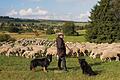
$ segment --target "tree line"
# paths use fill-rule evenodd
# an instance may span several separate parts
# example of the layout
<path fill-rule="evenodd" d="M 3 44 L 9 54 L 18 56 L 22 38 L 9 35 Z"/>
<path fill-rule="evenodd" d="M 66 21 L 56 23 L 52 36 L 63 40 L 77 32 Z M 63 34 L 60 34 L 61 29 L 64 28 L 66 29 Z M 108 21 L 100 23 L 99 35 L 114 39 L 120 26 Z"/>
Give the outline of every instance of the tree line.
<path fill-rule="evenodd" d="M 58 32 L 62 32 L 64 31 L 66 35 L 77 35 L 79 34 L 75 31 L 77 30 L 81 30 L 86 29 L 86 26 L 83 26 L 79 25 L 79 22 L 77 22 L 77 26 L 75 22 L 69 21 L 63 22 L 55 21 L 51 22 L 53 21 L 47 21 L 49 22 L 45 21 L 34 22 L 36 21 L 32 22 L 33 21 L 29 22 L 18 22 L 12 21 L 17 18 L 13 18 L 2 16 L 4 17 L 0 17 L 0 31 L 5 31 L 19 33 L 29 32 L 40 31 L 42 30 L 43 31 L 47 34 L 54 34 Z M 86 24 L 88 23 L 84 23 L 82 24 Z"/>

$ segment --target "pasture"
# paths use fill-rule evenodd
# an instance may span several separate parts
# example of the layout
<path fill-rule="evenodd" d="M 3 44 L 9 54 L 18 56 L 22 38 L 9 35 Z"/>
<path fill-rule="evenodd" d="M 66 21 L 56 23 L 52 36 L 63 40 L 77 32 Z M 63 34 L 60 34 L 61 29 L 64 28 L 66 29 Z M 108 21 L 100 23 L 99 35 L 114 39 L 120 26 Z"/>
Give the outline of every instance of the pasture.
<path fill-rule="evenodd" d="M 41 71 L 41 67 L 37 67 L 36 72 L 31 71 L 29 70 L 29 66 L 31 59 L 29 59 L 18 57 L 9 57 L 9 58 L 4 56 L 0 56 L 0 80 L 120 80 L 120 62 L 113 61 L 111 62 L 101 62 L 101 60 L 97 59 L 93 59 L 95 60 L 88 58 L 86 58 L 88 62 L 92 67 L 94 71 L 98 72 L 98 75 L 96 76 L 91 76 L 83 75 L 81 70 L 79 66 L 78 59 L 76 58 L 67 58 L 67 62 L 68 72 L 61 72 L 57 70 L 57 61 L 55 57 L 54 57 L 52 62 L 48 68 L 49 73 L 43 73 L 45 72 Z"/>
<path fill-rule="evenodd" d="M 44 33 L 40 31 L 38 32 L 39 34 L 39 36 L 35 36 L 35 34 L 33 33 L 24 33 L 20 34 L 16 33 L 10 33 L 6 32 L 6 34 L 8 34 L 12 36 L 12 37 L 16 39 L 27 38 L 34 38 L 32 39 L 37 38 L 39 38 L 51 40 L 55 40 L 57 35 L 55 34 L 51 35 L 47 35 Z M 80 33 L 80 36 L 65 36 L 65 41 L 72 42 L 81 42 L 79 43 L 84 42 L 86 42 L 85 36 L 86 32 L 86 30 L 78 30 L 80 31 L 76 31 Z M 3 33 L 1 32 L 0 32 L 1 35 Z"/>

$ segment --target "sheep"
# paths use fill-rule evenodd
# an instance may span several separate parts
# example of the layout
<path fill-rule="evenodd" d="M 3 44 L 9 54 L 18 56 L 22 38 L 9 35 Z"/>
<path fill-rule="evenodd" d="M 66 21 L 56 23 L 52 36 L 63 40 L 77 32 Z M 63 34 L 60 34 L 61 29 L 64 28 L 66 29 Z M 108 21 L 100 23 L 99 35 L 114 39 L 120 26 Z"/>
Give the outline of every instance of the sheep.
<path fill-rule="evenodd" d="M 26 51 L 21 55 L 24 56 L 27 58 L 35 58 L 37 56 L 43 56 L 44 52 L 45 52 L 46 48 L 45 46 L 32 45 L 31 44 L 32 50 L 30 51 Z M 30 47 L 30 46 L 29 45 L 29 47 Z"/>
<path fill-rule="evenodd" d="M 19 56 L 24 56 L 28 58 L 32 58 L 33 57 L 37 54 L 38 55 L 42 55 L 42 53 L 46 53 L 47 51 L 47 54 L 51 54 L 56 56 L 57 54 L 57 50 L 55 40 L 51 41 L 50 41 L 46 39 L 42 39 L 38 38 L 34 39 L 23 39 L 25 38 L 18 40 L 14 43 L 12 42 L 2 42 L 0 46 L 0 55 L 4 55 L 8 56 L 12 55 Z M 86 42 L 87 43 L 81 43 L 75 42 L 77 43 L 70 42 L 66 42 L 66 54 L 71 56 L 75 56 L 79 57 L 80 54 L 84 54 L 84 56 L 88 55 L 94 59 L 98 57 L 99 57 L 104 60 L 104 54 L 105 55 L 107 55 L 107 52 L 112 53 L 114 53 L 115 57 L 119 57 L 117 56 L 116 55 L 120 53 L 120 43 L 111 43 L 113 44 L 103 43 L 99 44 Z M 109 57 L 105 58 L 105 59 L 110 58 L 112 57 Z M 87 51 L 88 53 L 85 52 Z M 89 53 L 91 54 L 88 54 Z"/>
<path fill-rule="evenodd" d="M 80 54 L 84 54 L 85 57 L 86 55 L 86 50 L 88 52 L 85 44 L 76 43 L 76 50 L 79 51 L 78 57 L 79 55 Z"/>
<path fill-rule="evenodd" d="M 94 58 L 92 59 L 99 58 L 103 51 L 100 49 L 96 49 L 92 50 L 92 51 L 90 55 L 90 57 Z"/>
<path fill-rule="evenodd" d="M 22 54 L 22 57 L 30 58 L 27 56 L 29 55 L 31 51 L 26 51 Z"/>
<path fill-rule="evenodd" d="M 10 57 L 8 56 L 12 55 L 19 56 L 20 48 L 19 46 L 11 48 L 10 48 L 7 53 L 6 56 Z"/>
<path fill-rule="evenodd" d="M 41 54 L 41 50 L 36 50 L 28 52 L 28 54 L 24 57 L 29 58 L 35 58 L 36 56 L 40 56 Z"/>
<path fill-rule="evenodd" d="M 26 51 L 32 51 L 33 50 L 31 46 L 24 46 L 26 47 L 22 46 L 20 48 L 19 55 L 22 56 L 22 54 Z"/>
<path fill-rule="evenodd" d="M 16 41 L 15 44 L 19 44 L 23 46 L 32 45 L 38 45 L 51 46 L 53 45 L 55 41 L 50 41 L 46 39 L 34 38 L 36 39 L 21 39 Z"/>
<path fill-rule="evenodd" d="M 32 45 L 31 46 L 33 51 L 36 50 L 41 50 L 42 52 L 40 53 L 44 53 L 44 52 L 46 48 L 45 46 Z"/>
<path fill-rule="evenodd" d="M 12 49 L 12 46 L 8 45 L 4 45 L 0 47 L 0 55 L 6 55 L 6 54 L 11 47 Z"/>
<path fill-rule="evenodd" d="M 107 43 L 107 45 L 105 44 L 99 44 L 95 46 L 94 46 L 91 52 L 90 57 L 92 57 L 94 59 L 98 57 L 100 57 L 100 56 L 104 50 L 107 50 L 112 48 L 110 45 L 109 47 Z"/>
<path fill-rule="evenodd" d="M 75 43 L 70 42 L 66 42 L 66 52 L 68 56 L 77 56 L 77 52 L 79 48 L 77 47 Z"/>
<path fill-rule="evenodd" d="M 57 54 L 57 48 L 55 47 L 50 47 L 47 49 L 47 53 L 45 54 L 51 54 L 56 56 Z"/>
<path fill-rule="evenodd" d="M 101 56 L 100 55 L 100 59 L 103 61 L 106 61 L 108 58 L 111 62 L 111 58 L 115 57 L 117 62 L 118 60 L 119 62 L 119 58 L 118 54 L 120 54 L 118 51 L 114 50 L 104 50 Z"/>

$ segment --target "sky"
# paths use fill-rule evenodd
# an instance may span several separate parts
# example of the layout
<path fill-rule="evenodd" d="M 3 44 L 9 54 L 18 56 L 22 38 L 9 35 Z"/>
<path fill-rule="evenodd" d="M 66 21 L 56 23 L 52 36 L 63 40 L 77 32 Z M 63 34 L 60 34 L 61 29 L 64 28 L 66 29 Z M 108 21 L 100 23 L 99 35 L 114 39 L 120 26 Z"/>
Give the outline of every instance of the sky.
<path fill-rule="evenodd" d="M 63 20 L 76 21 L 80 21 L 84 22 L 89 20 L 90 12 L 93 7 L 97 4 L 98 0 L 0 0 L 0 16 L 8 16 L 17 18 L 21 18 L 36 19 L 41 19 L 58 20 Z"/>

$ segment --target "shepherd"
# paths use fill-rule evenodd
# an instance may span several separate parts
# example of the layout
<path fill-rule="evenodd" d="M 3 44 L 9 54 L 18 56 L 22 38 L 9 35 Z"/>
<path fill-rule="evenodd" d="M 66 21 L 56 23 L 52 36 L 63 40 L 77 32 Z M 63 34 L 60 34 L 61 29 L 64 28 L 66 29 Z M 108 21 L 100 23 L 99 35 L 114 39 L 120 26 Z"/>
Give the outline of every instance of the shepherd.
<path fill-rule="evenodd" d="M 66 62 L 66 47 L 64 41 L 64 34 L 62 33 L 58 33 L 56 40 L 57 49 L 58 61 L 58 69 L 60 70 L 64 69 L 62 70 L 67 71 Z M 61 65 L 61 61 L 62 63 L 62 68 Z"/>

